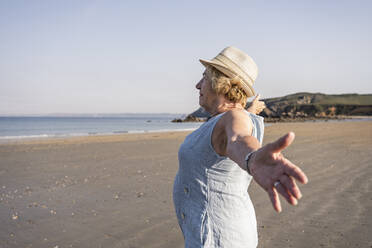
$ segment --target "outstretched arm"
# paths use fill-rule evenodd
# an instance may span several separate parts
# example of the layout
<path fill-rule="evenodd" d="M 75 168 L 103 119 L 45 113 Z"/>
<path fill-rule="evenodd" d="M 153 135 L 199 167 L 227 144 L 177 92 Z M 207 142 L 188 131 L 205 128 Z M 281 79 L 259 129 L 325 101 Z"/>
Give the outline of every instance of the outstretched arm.
<path fill-rule="evenodd" d="M 255 151 L 250 159 L 248 164 L 251 173 L 254 179 L 268 194 L 275 210 L 281 212 L 281 205 L 278 193 L 282 195 L 291 205 L 297 205 L 297 200 L 302 197 L 301 193 L 295 181 L 305 184 L 308 180 L 303 171 L 297 166 L 283 156 L 281 152 L 293 142 L 294 138 L 294 133 L 289 133 L 271 143 L 261 147 L 257 139 L 251 136 L 252 128 L 252 124 L 247 114 L 242 111 L 236 111 L 230 111 L 226 113 L 223 120 L 227 141 L 225 155 L 237 163 L 242 168 L 246 170 L 245 156 L 250 152 Z"/>

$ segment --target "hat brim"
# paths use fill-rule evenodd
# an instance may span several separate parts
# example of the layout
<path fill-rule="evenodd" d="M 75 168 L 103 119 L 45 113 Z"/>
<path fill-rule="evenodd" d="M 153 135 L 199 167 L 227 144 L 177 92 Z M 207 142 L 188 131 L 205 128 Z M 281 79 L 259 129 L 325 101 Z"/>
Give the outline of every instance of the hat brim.
<path fill-rule="evenodd" d="M 228 68 L 222 63 L 221 63 L 218 61 L 214 61 L 199 59 L 200 63 L 204 66 L 206 67 L 207 65 L 213 67 L 227 76 L 231 78 L 235 77 L 237 74 Z M 256 95 L 256 94 L 253 88 L 248 84 L 247 83 L 246 87 L 242 86 L 245 91 L 248 97 L 252 97 L 252 96 Z"/>

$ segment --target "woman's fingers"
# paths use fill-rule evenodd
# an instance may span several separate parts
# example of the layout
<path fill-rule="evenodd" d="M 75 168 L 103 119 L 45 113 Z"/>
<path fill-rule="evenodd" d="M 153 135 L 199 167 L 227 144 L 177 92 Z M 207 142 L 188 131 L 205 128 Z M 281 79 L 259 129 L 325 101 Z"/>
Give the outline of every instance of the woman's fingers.
<path fill-rule="evenodd" d="M 273 187 L 272 187 L 268 189 L 268 193 L 273 206 L 275 210 L 275 211 L 280 212 L 282 211 L 281 205 L 280 201 L 279 196 L 275 188 Z"/>
<path fill-rule="evenodd" d="M 257 94 L 253 100 L 253 102 L 257 101 L 258 102 L 260 98 L 260 94 Z"/>
<path fill-rule="evenodd" d="M 296 198 L 288 189 L 281 180 L 280 183 L 276 184 L 276 186 L 274 186 L 280 195 L 281 194 L 287 201 L 287 202 L 293 205 L 297 205 L 297 203 L 298 203 Z"/>
<path fill-rule="evenodd" d="M 269 148 L 272 153 L 277 153 L 283 150 L 290 145 L 293 141 L 295 137 L 295 134 L 292 132 L 290 132 L 275 141 L 269 145 Z"/>
<path fill-rule="evenodd" d="M 289 193 L 291 195 L 298 199 L 300 199 L 302 196 L 301 192 L 296 183 L 293 177 L 283 174 L 279 179 L 281 184 Z"/>
<path fill-rule="evenodd" d="M 266 108 L 266 106 L 264 102 L 260 101 L 258 107 L 257 108 L 260 113 L 262 110 Z"/>
<path fill-rule="evenodd" d="M 308 179 L 305 173 L 297 166 L 287 159 L 285 159 L 284 162 L 283 166 L 284 168 L 284 173 L 295 178 L 297 180 L 303 184 L 306 184 L 308 181 Z"/>

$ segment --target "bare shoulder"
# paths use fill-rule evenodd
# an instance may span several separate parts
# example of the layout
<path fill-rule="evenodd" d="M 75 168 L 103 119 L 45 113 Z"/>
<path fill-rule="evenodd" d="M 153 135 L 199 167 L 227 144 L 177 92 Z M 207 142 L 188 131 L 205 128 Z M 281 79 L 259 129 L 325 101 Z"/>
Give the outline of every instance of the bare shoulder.
<path fill-rule="evenodd" d="M 215 150 L 219 155 L 224 156 L 226 155 L 226 150 L 228 142 L 235 139 L 240 136 L 249 136 L 252 132 L 252 125 L 248 114 L 244 110 L 234 109 L 228 111 L 223 114 L 221 118 L 217 122 L 212 134 L 212 145 Z"/>
<path fill-rule="evenodd" d="M 231 132 L 237 134 L 237 133 L 244 134 L 251 134 L 253 126 L 250 118 L 246 111 L 241 109 L 234 109 L 227 111 L 221 118 L 221 126 L 223 126 L 227 133 Z"/>
<path fill-rule="evenodd" d="M 234 109 L 227 111 L 221 118 L 223 122 L 224 122 L 227 124 L 231 124 L 236 123 L 234 124 L 245 123 L 251 123 L 250 118 L 246 111 L 241 109 Z"/>

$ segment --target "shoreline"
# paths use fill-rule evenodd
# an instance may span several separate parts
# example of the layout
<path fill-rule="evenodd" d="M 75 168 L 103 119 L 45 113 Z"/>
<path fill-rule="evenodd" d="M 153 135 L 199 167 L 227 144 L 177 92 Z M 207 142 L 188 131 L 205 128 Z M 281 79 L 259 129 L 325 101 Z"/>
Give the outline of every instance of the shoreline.
<path fill-rule="evenodd" d="M 0 146 L 15 145 L 25 145 L 48 144 L 63 144 L 86 143 L 92 143 L 123 142 L 127 142 L 139 140 L 144 140 L 161 138 L 168 138 L 176 135 L 180 135 L 187 134 L 194 130 L 174 130 L 172 131 L 159 131 L 126 133 L 114 134 L 100 134 L 81 136 L 70 136 L 56 137 L 34 138 L 27 138 L 7 140 L 4 142 L 0 142 Z"/>
<path fill-rule="evenodd" d="M 115 138 L 113 140 L 116 138 L 131 136 L 146 135 L 156 134 L 177 133 L 186 133 L 194 131 L 196 129 L 191 128 L 189 129 L 185 129 L 163 130 L 137 131 L 124 132 L 116 133 L 89 134 L 55 135 L 48 136 L 46 135 L 30 135 L 33 137 L 27 136 L 13 136 L 17 138 L 7 138 L 8 136 L 5 138 L 0 137 L 0 145 L 14 144 L 26 142 L 27 143 L 31 142 L 31 143 L 35 142 L 50 141 L 54 142 L 59 141 L 64 141 L 72 139 L 81 140 L 85 138 L 87 139 L 94 139 L 95 137 L 103 139 Z"/>
<path fill-rule="evenodd" d="M 337 115 L 339 116 L 335 116 L 315 117 L 297 117 L 293 118 L 279 117 L 280 118 L 265 117 L 265 120 L 267 120 L 267 123 L 288 123 L 295 122 L 293 123 L 308 122 L 318 122 L 325 121 L 323 122 L 332 121 L 350 121 L 355 120 L 353 121 L 362 120 L 366 120 L 364 121 L 372 120 L 372 116 L 355 116 Z"/>

